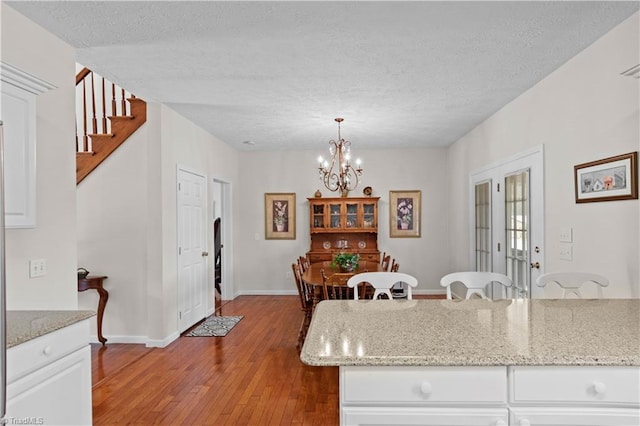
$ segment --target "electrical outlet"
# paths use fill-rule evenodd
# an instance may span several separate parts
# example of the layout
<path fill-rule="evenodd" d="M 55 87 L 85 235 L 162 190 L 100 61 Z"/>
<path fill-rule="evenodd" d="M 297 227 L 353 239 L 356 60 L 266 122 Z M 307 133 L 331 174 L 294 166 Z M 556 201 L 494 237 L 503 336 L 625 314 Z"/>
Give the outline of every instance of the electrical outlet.
<path fill-rule="evenodd" d="M 559 238 L 560 242 L 566 242 L 571 243 L 572 241 L 572 228 L 570 227 L 562 227 L 560 230 Z"/>
<path fill-rule="evenodd" d="M 286 275 L 286 279 L 292 279 L 292 272 L 288 271 L 287 273 L 286 271 L 285 277 Z"/>
<path fill-rule="evenodd" d="M 40 277 L 46 275 L 47 270 L 46 265 L 46 259 L 33 259 L 35 260 L 30 260 L 29 265 L 30 271 L 29 269 L 30 278 Z"/>
<path fill-rule="evenodd" d="M 568 260 L 571 261 L 572 259 L 572 245 L 564 244 L 566 245 L 562 245 L 559 251 L 559 255 L 560 259 L 564 260 Z"/>

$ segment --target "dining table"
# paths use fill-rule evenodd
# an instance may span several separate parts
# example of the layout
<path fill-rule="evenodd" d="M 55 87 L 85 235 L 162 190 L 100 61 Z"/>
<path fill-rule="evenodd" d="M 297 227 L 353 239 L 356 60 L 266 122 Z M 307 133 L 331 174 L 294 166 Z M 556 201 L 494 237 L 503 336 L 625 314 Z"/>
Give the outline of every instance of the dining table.
<path fill-rule="evenodd" d="M 307 269 L 302 275 L 302 280 L 308 288 L 313 300 L 313 304 L 315 305 L 322 300 L 324 294 L 323 289 L 324 284 L 322 274 L 322 270 L 327 277 L 328 277 L 336 273 L 342 273 L 338 267 L 332 264 L 332 261 L 312 262 Z M 372 261 L 360 260 L 356 269 L 349 274 L 355 275 L 364 272 L 383 272 L 384 270 L 382 265 L 378 262 Z"/>

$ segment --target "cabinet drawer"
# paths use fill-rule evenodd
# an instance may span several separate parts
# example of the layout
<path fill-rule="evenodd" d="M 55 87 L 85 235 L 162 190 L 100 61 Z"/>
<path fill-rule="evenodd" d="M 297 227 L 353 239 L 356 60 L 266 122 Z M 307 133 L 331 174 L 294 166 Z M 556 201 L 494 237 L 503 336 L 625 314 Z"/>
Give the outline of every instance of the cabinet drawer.
<path fill-rule="evenodd" d="M 390 425 L 450 426 L 506 426 L 508 422 L 508 410 L 504 408 L 500 409 L 478 408 L 473 409 L 463 408 L 427 408 L 405 407 L 400 408 L 394 407 L 345 407 L 341 414 L 341 424 L 345 426 Z"/>
<path fill-rule="evenodd" d="M 10 383 L 23 376 L 37 369 L 85 346 L 89 345 L 89 334 L 90 328 L 88 318 L 79 322 L 12 347 L 7 350 L 7 382 Z"/>
<path fill-rule="evenodd" d="M 507 403 L 507 384 L 506 367 L 407 367 L 341 367 L 340 381 L 342 402 L 346 404 L 357 403 L 416 403 L 421 404 L 466 402 L 480 405 Z"/>
<path fill-rule="evenodd" d="M 510 367 L 511 386 L 510 393 L 510 400 L 515 403 L 542 402 L 550 402 L 558 404 L 567 403 L 607 403 L 628 404 L 634 406 L 640 406 L 640 368 L 636 367 L 595 366 L 557 367 L 533 366 L 529 367 Z"/>
<path fill-rule="evenodd" d="M 597 409 L 585 407 L 577 408 L 543 407 L 545 408 L 527 408 L 519 407 L 511 410 L 510 420 L 509 424 L 515 426 L 533 425 L 538 426 L 553 426 L 564 425 L 573 426 L 577 425 L 582 426 L 628 426 L 640 424 L 640 413 L 637 409 L 623 408 L 601 408 Z"/>

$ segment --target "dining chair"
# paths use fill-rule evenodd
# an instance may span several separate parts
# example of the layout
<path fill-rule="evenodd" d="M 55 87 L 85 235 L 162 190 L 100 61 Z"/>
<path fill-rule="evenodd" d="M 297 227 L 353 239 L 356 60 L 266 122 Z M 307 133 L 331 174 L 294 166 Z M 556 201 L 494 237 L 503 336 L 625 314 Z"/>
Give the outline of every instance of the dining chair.
<path fill-rule="evenodd" d="M 380 256 L 380 261 L 381 265 L 385 264 L 383 263 L 386 256 L 386 252 L 383 252 L 381 258 Z"/>
<path fill-rule="evenodd" d="M 397 272 L 399 268 L 399 264 L 396 261 L 394 257 L 391 262 L 390 272 Z"/>
<path fill-rule="evenodd" d="M 352 298 L 353 290 L 347 286 L 348 279 L 353 276 L 353 273 L 334 273 L 329 276 L 325 275 L 324 268 L 321 272 L 323 283 L 324 300 L 347 300 Z"/>
<path fill-rule="evenodd" d="M 301 273 L 303 273 L 307 271 L 309 267 L 310 263 L 306 255 L 304 256 L 299 256 L 298 259 L 298 263 L 300 267 Z"/>
<path fill-rule="evenodd" d="M 382 263 L 382 268 L 385 272 L 389 271 L 391 257 L 390 255 L 386 255 L 383 259 L 381 265 Z"/>
<path fill-rule="evenodd" d="M 386 295 L 388 299 L 393 299 L 391 289 L 398 283 L 407 283 L 407 299 L 412 301 L 412 288 L 416 287 L 418 283 L 416 278 L 408 274 L 396 272 L 365 272 L 354 275 L 348 279 L 347 284 L 350 288 L 353 288 L 353 296 L 354 300 L 358 300 L 358 287 L 363 283 L 367 283 L 372 286 L 375 290 L 373 295 L 373 299 L 377 299 L 382 295 Z"/>
<path fill-rule="evenodd" d="M 604 276 L 592 273 L 576 272 L 555 272 L 540 275 L 536 280 L 537 287 L 545 287 L 547 284 L 554 283 L 562 289 L 561 298 L 567 298 L 571 293 L 578 298 L 584 297 L 581 292 L 584 288 L 585 284 L 594 283 L 597 290 L 597 298 L 603 298 L 603 287 L 609 286 L 609 280 Z"/>
<path fill-rule="evenodd" d="M 311 321 L 313 309 L 314 306 L 312 297 L 302 279 L 302 274 L 299 265 L 295 263 L 292 263 L 292 268 L 294 280 L 298 291 L 302 311 L 304 315 L 300 327 L 298 336 L 297 349 L 300 351 L 304 343 L 309 326 Z"/>
<path fill-rule="evenodd" d="M 493 282 L 498 283 L 505 287 L 507 298 L 509 295 L 509 290 L 513 285 L 511 279 L 504 274 L 492 272 L 469 271 L 467 272 L 461 272 L 451 273 L 442 277 L 440 283 L 442 287 L 446 287 L 447 299 L 452 299 L 451 284 L 458 282 L 462 283 L 467 289 L 465 299 L 470 299 L 473 294 L 477 295 L 483 299 L 489 299 L 486 294 L 485 290 L 488 285 Z"/>

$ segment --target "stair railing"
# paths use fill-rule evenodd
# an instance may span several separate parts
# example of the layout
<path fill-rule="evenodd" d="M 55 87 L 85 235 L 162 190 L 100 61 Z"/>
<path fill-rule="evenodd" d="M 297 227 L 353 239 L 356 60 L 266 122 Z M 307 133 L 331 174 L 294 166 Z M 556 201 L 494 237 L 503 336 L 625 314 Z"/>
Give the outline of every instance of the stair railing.
<path fill-rule="evenodd" d="M 76 152 L 90 154 L 94 153 L 90 136 L 94 134 L 111 134 L 111 123 L 108 117 L 113 116 L 127 116 L 130 110 L 127 99 L 136 97 L 131 93 L 85 67 L 76 76 Z M 96 90 L 96 80 L 98 84 L 98 90 Z"/>

